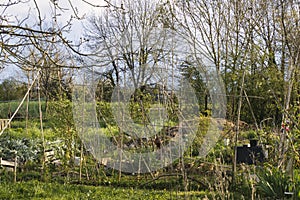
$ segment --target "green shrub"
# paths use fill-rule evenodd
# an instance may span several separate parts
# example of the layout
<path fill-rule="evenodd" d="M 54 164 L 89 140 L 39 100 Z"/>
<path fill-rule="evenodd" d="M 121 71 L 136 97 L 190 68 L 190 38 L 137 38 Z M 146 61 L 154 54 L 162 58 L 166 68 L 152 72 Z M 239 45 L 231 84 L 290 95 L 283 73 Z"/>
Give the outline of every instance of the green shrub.
<path fill-rule="evenodd" d="M 39 152 L 41 152 L 41 141 L 37 139 L 33 139 L 23 138 L 16 139 L 7 135 L 5 136 L 0 138 L 0 157 L 1 157 L 7 160 L 14 160 L 15 156 L 17 155 L 19 163 L 23 163 L 29 160 L 39 160 L 40 154 L 39 156 Z"/>
<path fill-rule="evenodd" d="M 253 130 L 251 130 L 247 132 L 247 139 L 251 140 L 256 139 L 258 139 L 257 133 Z"/>
<path fill-rule="evenodd" d="M 26 171 L 24 172 L 18 173 L 17 176 L 17 180 L 20 181 L 26 181 L 41 180 L 41 172 L 39 171 Z"/>
<path fill-rule="evenodd" d="M 264 198 L 265 199 L 284 199 L 285 197 L 285 192 L 289 192 L 291 188 L 292 184 L 290 177 L 285 173 L 281 171 L 280 171 L 276 168 L 272 169 L 266 169 L 259 171 L 258 176 L 259 180 L 256 186 L 257 191 L 258 195 Z"/>
<path fill-rule="evenodd" d="M 294 181 L 293 179 L 294 187 L 294 191 L 295 199 L 300 199 L 300 172 L 299 170 L 295 170 L 294 175 Z"/>
<path fill-rule="evenodd" d="M 114 117 L 111 110 L 111 103 L 107 102 L 99 101 L 101 102 L 97 102 L 96 111 L 97 109 L 97 117 L 100 124 L 100 127 L 105 128 L 106 128 L 107 125 L 115 125 L 115 122 Z"/>

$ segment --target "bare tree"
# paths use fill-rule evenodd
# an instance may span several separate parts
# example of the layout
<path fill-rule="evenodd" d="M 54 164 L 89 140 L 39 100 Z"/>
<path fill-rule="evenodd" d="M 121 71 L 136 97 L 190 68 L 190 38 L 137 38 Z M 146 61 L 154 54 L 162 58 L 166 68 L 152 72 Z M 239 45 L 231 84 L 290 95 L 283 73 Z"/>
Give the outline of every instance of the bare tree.
<path fill-rule="evenodd" d="M 58 49 L 64 49 L 68 51 L 70 55 L 74 54 L 84 56 L 84 54 L 78 49 L 82 41 L 72 41 L 69 34 L 73 22 L 82 20 L 84 16 L 79 16 L 79 9 L 69 1 L 61 1 L 51 0 L 42 3 L 48 3 L 50 10 L 45 16 L 40 7 L 40 2 L 37 0 L 7 0 L 0 3 L 0 53 L 1 67 L 12 65 L 15 65 L 21 68 L 31 66 L 35 66 L 39 63 L 34 63 L 30 57 L 32 51 L 37 52 L 45 57 L 52 63 L 59 67 L 75 67 L 72 64 L 67 66 L 54 60 L 52 55 L 48 51 L 49 46 Z M 107 3 L 101 5 L 93 4 L 88 0 L 81 0 L 86 5 L 92 7 L 110 7 L 118 10 L 119 8 L 108 1 L 103 1 Z M 22 15 L 18 12 L 11 12 L 15 9 L 25 9 L 28 5 L 34 6 L 24 15 Z M 65 20 L 60 20 L 61 15 L 64 15 Z M 32 18 L 32 13 L 36 17 Z M 64 14 L 70 11 L 69 14 Z"/>
<path fill-rule="evenodd" d="M 135 88 L 136 88 L 149 82 L 158 64 L 167 60 L 167 56 L 171 51 L 169 38 L 172 38 L 170 30 L 165 28 L 166 24 L 162 20 L 163 11 L 160 3 L 153 1 L 132 1 L 126 0 L 121 2 L 122 9 L 117 10 L 115 9 L 107 8 L 103 14 L 99 16 L 90 16 L 89 23 L 86 27 L 86 38 L 90 41 L 88 46 L 94 55 L 93 59 L 97 66 L 104 68 L 102 73 L 115 85 L 119 84 L 122 79 L 124 82 L 124 74 L 131 79 Z"/>
<path fill-rule="evenodd" d="M 279 101 L 280 105 L 282 105 L 283 114 L 282 119 L 282 124 L 292 123 L 292 121 L 297 124 L 293 115 L 294 111 L 291 109 L 291 105 L 296 101 L 297 97 L 297 93 L 293 94 L 294 89 L 293 88 L 297 87 L 297 74 L 299 70 L 300 58 L 300 49 L 299 44 L 300 35 L 299 31 L 300 15 L 300 5 L 298 1 L 279 1 L 278 4 L 277 18 L 279 22 L 276 28 L 282 44 L 280 49 L 282 53 L 281 56 L 282 63 L 281 64 L 281 70 L 284 82 L 284 97 L 282 101 L 283 102 Z M 290 135 L 289 131 L 283 129 L 280 136 L 279 155 L 279 161 L 278 163 L 279 167 L 285 168 L 287 163 L 287 159 L 286 154 L 290 148 L 294 154 L 298 154 L 293 147 L 294 143 L 292 134 Z M 296 124 L 295 128 L 299 128 Z"/>

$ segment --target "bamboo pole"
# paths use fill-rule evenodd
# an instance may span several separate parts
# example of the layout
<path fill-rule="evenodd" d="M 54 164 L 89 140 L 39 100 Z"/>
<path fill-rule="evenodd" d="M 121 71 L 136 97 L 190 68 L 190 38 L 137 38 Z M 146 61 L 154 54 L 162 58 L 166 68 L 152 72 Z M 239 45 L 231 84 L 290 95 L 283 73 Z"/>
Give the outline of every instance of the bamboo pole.
<path fill-rule="evenodd" d="M 25 117 L 26 121 L 25 123 L 26 133 L 28 136 L 28 127 L 29 111 L 29 107 L 30 93 L 27 95 L 26 108 L 26 115 Z M 27 74 L 28 83 L 27 84 L 28 90 L 30 87 L 30 76 L 29 78 L 30 74 L 30 71 L 28 71 Z"/>
<path fill-rule="evenodd" d="M 81 141 L 81 146 L 80 161 L 80 182 L 82 179 L 82 174 L 83 158 L 83 141 Z M 85 102 L 83 104 L 82 120 L 82 130 L 84 129 L 83 127 L 85 115 L 84 116 L 85 110 Z M 83 88 L 84 86 L 83 93 L 83 99 L 85 100 L 85 82 L 86 84 L 85 73 L 84 75 L 84 81 Z M 88 178 L 88 175 L 87 176 Z"/>
<path fill-rule="evenodd" d="M 79 177 L 81 183 L 82 180 L 82 172 L 83 158 L 83 143 L 81 142 L 80 157 L 80 166 Z"/>
<path fill-rule="evenodd" d="M 17 177 L 16 179 L 17 175 L 17 151 L 15 151 L 15 155 L 14 166 L 14 183 L 18 182 L 17 181 Z"/>
<path fill-rule="evenodd" d="M 235 182 L 235 178 L 237 170 L 237 147 L 239 131 L 240 116 L 242 104 L 242 98 L 244 87 L 245 71 L 243 73 L 242 79 L 242 83 L 240 91 L 239 101 L 238 108 L 237 118 L 236 125 L 235 138 L 234 149 L 234 153 L 233 170 L 233 176 L 232 180 L 233 184 Z"/>
<path fill-rule="evenodd" d="M 42 139 L 43 153 L 42 168 L 42 170 L 44 170 L 46 158 L 45 155 L 45 140 L 43 128 L 43 122 L 42 107 L 41 103 L 40 90 L 40 81 L 38 78 L 38 99 L 39 111 L 40 127 L 41 135 Z"/>

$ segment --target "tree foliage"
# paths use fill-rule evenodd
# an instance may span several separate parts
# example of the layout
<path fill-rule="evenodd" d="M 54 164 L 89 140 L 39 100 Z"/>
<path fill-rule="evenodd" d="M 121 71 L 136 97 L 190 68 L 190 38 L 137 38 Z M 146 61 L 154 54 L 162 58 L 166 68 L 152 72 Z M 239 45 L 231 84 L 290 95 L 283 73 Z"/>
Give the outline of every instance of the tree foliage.
<path fill-rule="evenodd" d="M 27 86 L 23 83 L 16 80 L 17 79 L 11 78 L 13 79 L 7 79 L 3 81 L 0 85 L 0 101 L 21 100 L 19 99 L 22 99 L 25 94 L 27 90 Z"/>

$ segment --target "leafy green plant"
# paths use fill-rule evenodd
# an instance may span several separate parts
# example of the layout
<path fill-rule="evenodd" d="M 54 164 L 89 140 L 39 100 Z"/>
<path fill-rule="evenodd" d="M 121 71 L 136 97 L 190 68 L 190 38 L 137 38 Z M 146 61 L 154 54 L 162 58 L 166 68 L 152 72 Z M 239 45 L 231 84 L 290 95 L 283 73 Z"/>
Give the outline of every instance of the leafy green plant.
<path fill-rule="evenodd" d="M 266 199 L 283 199 L 285 196 L 285 192 L 289 192 L 292 184 L 291 181 L 290 177 L 285 173 L 280 171 L 276 168 L 272 169 L 268 169 L 262 170 L 258 173 L 258 176 L 259 180 L 256 186 L 257 192 L 258 195 Z"/>
<path fill-rule="evenodd" d="M 0 156 L 4 159 L 13 160 L 17 155 L 19 163 L 24 163 L 29 160 L 38 160 L 39 157 L 41 152 L 41 141 L 37 139 L 29 139 L 25 138 L 19 139 L 15 139 L 8 136 L 4 136 L 6 137 L 1 137 L 0 142 Z"/>
<path fill-rule="evenodd" d="M 111 106 L 112 103 L 105 102 L 101 101 L 97 102 L 96 111 L 97 109 L 97 116 L 100 126 L 104 128 L 109 125 L 115 125 L 115 122 L 114 117 L 112 113 Z"/>
<path fill-rule="evenodd" d="M 252 140 L 258 139 L 257 133 L 253 130 L 251 130 L 247 132 L 247 139 Z"/>
<path fill-rule="evenodd" d="M 295 199 L 300 199 L 300 173 L 299 169 L 294 171 L 294 176 L 293 185 L 294 193 L 293 191 Z"/>

